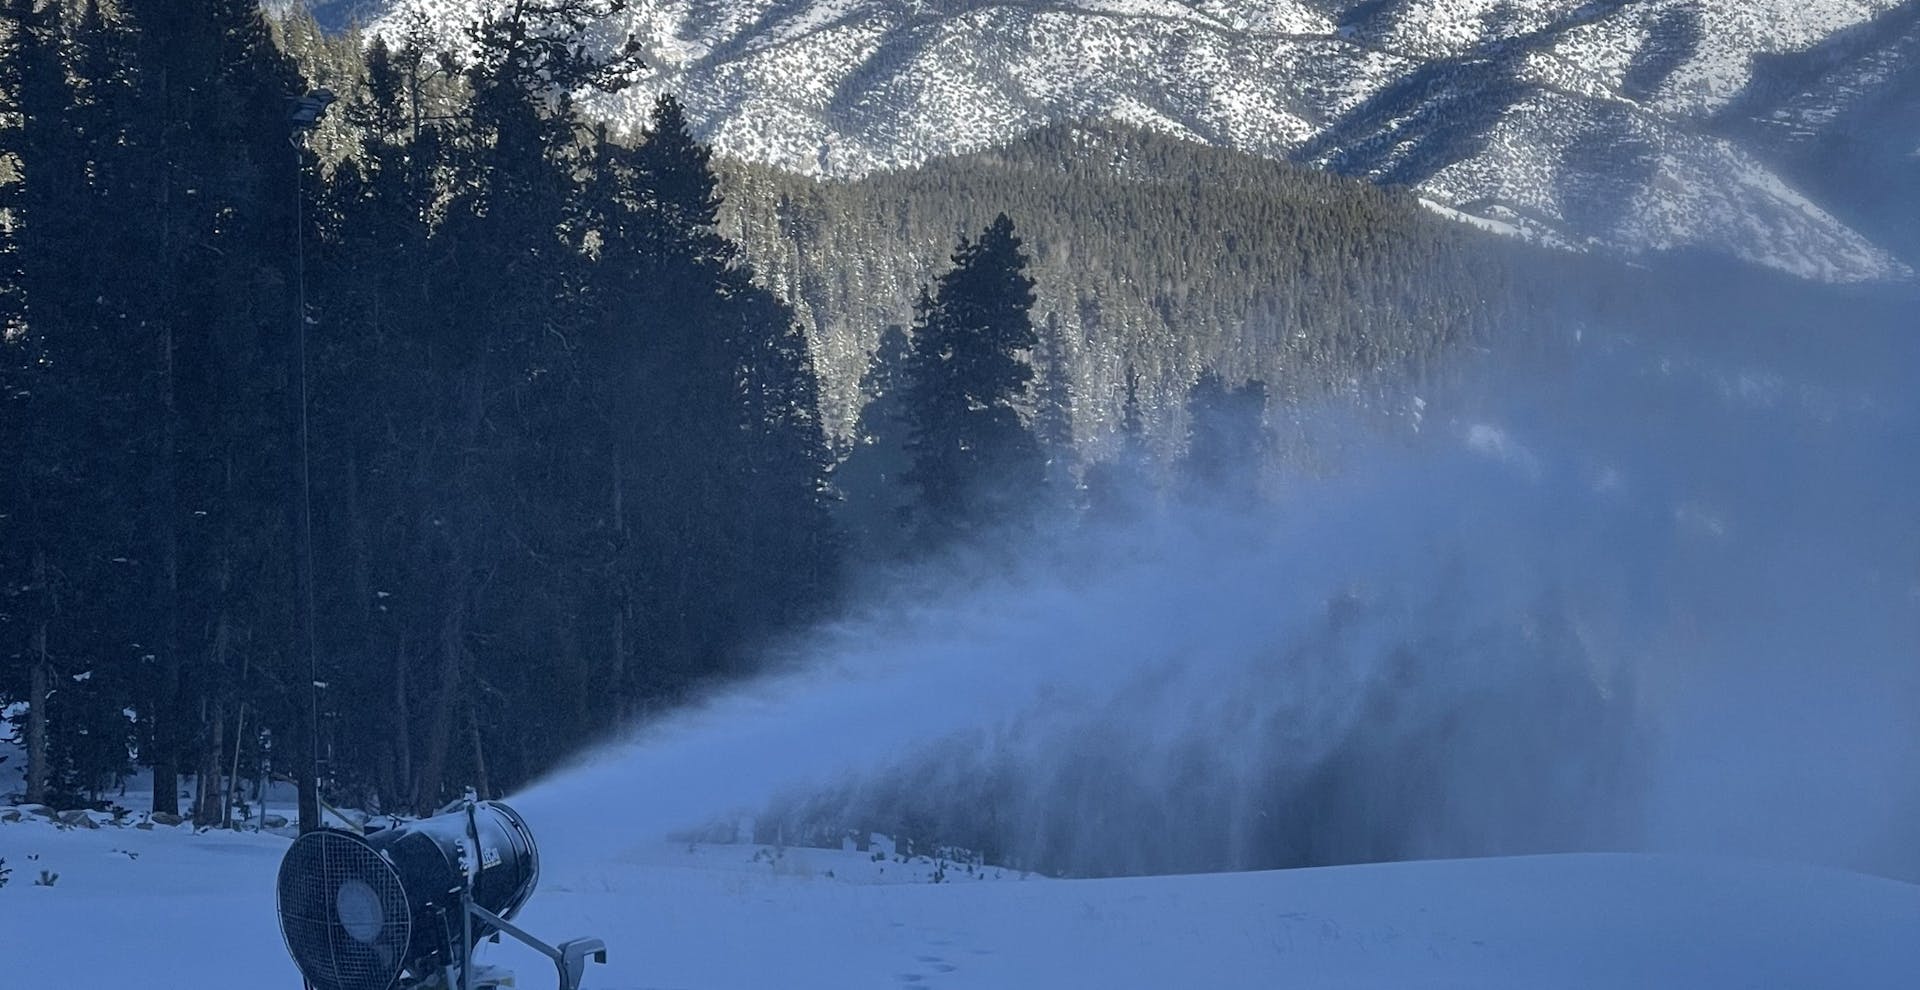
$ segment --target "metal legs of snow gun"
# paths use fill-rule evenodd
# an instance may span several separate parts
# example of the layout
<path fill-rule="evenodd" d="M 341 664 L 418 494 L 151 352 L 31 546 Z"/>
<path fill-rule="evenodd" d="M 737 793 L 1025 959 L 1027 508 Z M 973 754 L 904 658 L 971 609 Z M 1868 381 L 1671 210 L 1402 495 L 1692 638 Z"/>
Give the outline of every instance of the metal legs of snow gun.
<path fill-rule="evenodd" d="M 499 864 L 499 850 L 482 848 L 478 815 L 479 801 L 470 789 L 465 799 L 469 865 L 462 894 L 464 939 L 462 944 L 471 947 L 461 967 L 458 990 L 485 990 L 477 981 L 471 951 L 478 948 L 473 933 L 476 927 L 488 933 L 487 940 L 497 943 L 503 932 L 549 958 L 556 966 L 559 990 L 580 990 L 588 962 L 604 964 L 608 956 L 603 941 L 597 938 L 576 938 L 554 946 L 543 942 L 477 902 L 475 897 L 476 879 L 482 871 Z M 521 826 L 528 839 L 528 850 L 535 862 L 534 878 L 537 883 L 537 852 L 532 848 L 530 831 Z"/>
<path fill-rule="evenodd" d="M 588 937 L 574 939 L 552 946 L 540 941 L 517 927 L 469 901 L 469 909 L 474 919 L 498 930 L 491 940 L 498 941 L 499 932 L 508 934 L 546 956 L 556 965 L 559 990 L 580 990 L 588 962 L 604 964 L 608 955 L 602 939 Z M 482 990 L 476 986 L 466 986 L 461 990 Z"/>

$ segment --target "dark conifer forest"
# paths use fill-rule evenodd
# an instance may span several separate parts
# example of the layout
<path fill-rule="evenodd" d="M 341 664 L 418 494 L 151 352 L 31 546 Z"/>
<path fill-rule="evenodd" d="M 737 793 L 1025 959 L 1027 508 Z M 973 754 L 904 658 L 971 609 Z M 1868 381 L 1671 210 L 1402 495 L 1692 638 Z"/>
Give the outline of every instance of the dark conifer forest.
<path fill-rule="evenodd" d="M 136 765 L 155 773 L 154 811 L 220 823 L 231 799 L 268 774 L 302 781 L 306 821 L 323 801 L 395 812 L 426 812 L 469 785 L 496 794 L 526 783 L 588 743 L 753 668 L 769 645 L 830 611 L 853 569 L 925 555 L 1041 511 L 1098 513 L 1161 476 L 1149 459 L 1249 497 L 1272 441 L 1256 420 L 1387 374 L 1419 376 L 1517 310 L 1522 251 L 1436 219 L 1401 193 L 1105 125 L 1045 130 L 992 152 L 834 184 L 713 159 L 669 96 L 642 133 L 613 133 L 582 111 L 583 97 L 626 87 L 643 68 L 630 50 L 593 58 L 574 40 L 612 7 L 608 0 L 520 4 L 474 31 L 467 54 L 443 55 L 416 39 L 323 34 L 306 14 L 270 23 L 251 0 L 0 1 L 0 696 L 31 756 L 28 800 L 65 806 L 108 802 Z M 324 87 L 336 99 L 314 129 L 292 119 L 294 99 Z"/>
<path fill-rule="evenodd" d="M 722 162 L 730 198 L 721 220 L 762 272 L 790 301 L 817 343 L 829 425 L 836 435 L 848 433 L 866 398 L 857 385 L 884 327 L 910 323 L 919 287 L 939 274 L 957 237 L 976 233 L 1004 211 L 1020 228 L 1036 281 L 1035 322 L 1057 326 L 1058 356 L 1077 393 L 1074 433 L 1080 445 L 1106 448 L 1118 430 L 1127 369 L 1133 368 L 1153 412 L 1152 439 L 1163 456 L 1177 456 L 1186 389 L 1208 368 L 1238 381 L 1257 379 L 1291 400 L 1361 388 L 1380 370 L 1425 374 L 1448 351 L 1532 310 L 1527 275 L 1563 263 L 1432 215 L 1410 195 L 1291 165 L 1185 142 L 1111 123 L 1044 128 L 998 149 L 848 182 L 812 180 L 753 165 Z"/>

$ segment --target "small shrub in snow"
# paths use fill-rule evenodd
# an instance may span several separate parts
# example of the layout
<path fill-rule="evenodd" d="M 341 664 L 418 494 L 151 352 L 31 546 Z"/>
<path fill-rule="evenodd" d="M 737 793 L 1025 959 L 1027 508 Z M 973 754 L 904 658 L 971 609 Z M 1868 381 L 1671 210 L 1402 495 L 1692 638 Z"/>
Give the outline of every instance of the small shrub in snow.
<path fill-rule="evenodd" d="M 58 881 L 60 874 L 45 869 L 41 870 L 38 878 L 34 881 L 34 886 L 49 887 L 54 886 Z"/>
<path fill-rule="evenodd" d="M 11 869 L 7 867 L 5 858 L 0 856 L 0 888 L 6 887 L 10 879 Z"/>

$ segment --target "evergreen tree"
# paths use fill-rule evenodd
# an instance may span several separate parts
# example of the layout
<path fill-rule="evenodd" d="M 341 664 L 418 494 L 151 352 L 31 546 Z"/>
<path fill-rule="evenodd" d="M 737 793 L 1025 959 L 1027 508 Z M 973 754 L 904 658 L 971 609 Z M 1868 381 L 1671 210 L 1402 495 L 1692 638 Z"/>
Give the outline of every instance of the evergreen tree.
<path fill-rule="evenodd" d="M 646 138 L 633 158 L 638 181 L 647 192 L 657 220 L 656 232 L 663 255 L 693 249 L 697 255 L 713 261 L 728 253 L 715 229 L 722 200 L 718 192 L 718 178 L 713 169 L 711 150 L 695 140 L 681 104 L 671 93 L 659 96 L 651 112 Z"/>
<path fill-rule="evenodd" d="M 584 261 L 572 230 L 579 212 L 576 92 L 589 87 L 615 92 L 627 83 L 636 64 L 630 49 L 599 58 L 580 43 L 581 35 L 616 6 L 609 0 L 558 0 L 501 7 L 473 29 L 474 57 L 463 73 L 470 98 L 449 138 L 444 160 L 451 183 L 425 271 L 427 299 L 460 301 L 422 311 L 429 380 L 437 413 L 419 456 L 418 492 L 434 525 L 417 531 L 412 554 L 423 570 L 416 588 L 435 636 L 425 643 L 413 706 L 421 714 L 409 799 L 417 811 L 439 806 L 451 778 L 489 788 L 488 738 L 514 753 L 543 741 L 512 738 L 498 697 L 481 690 L 486 683 L 519 688 L 539 681 L 526 664 L 554 646 L 539 630 L 573 627 L 572 603 L 588 577 L 591 546 L 576 537 L 592 505 L 582 496 L 582 460 L 568 441 L 569 402 L 580 380 L 574 336 L 589 315 L 583 304 Z"/>
<path fill-rule="evenodd" d="M 1144 405 L 1140 392 L 1139 376 L 1133 365 L 1128 364 L 1124 376 L 1124 392 L 1118 450 L 1089 467 L 1086 480 L 1088 511 L 1092 517 L 1108 521 L 1128 518 L 1135 515 L 1149 491 L 1149 454 L 1146 443 Z"/>
<path fill-rule="evenodd" d="M 129 523 L 130 438 L 141 428 L 124 386 L 137 359 L 123 321 L 113 319 L 114 275 L 101 262 L 115 250 L 94 236 L 115 219 L 103 206 L 112 136 L 101 131 L 99 108 L 109 97 L 108 85 L 85 74 L 96 69 L 90 48 L 102 30 L 98 7 L 83 7 L 76 23 L 63 23 L 61 5 L 9 0 L 1 30 L 9 40 L 2 85 L 19 111 L 18 126 L 0 133 L 5 155 L 20 171 L 6 206 L 10 264 L 8 338 L 11 408 L 10 478 L 1 513 L 16 523 L 0 530 L 9 572 L 23 579 L 0 593 L 10 620 L 0 630 L 0 656 L 23 662 L 29 796 L 67 800 L 84 788 L 110 783 L 126 768 L 128 731 L 120 712 L 129 699 L 138 631 L 130 622 L 132 565 L 138 532 Z"/>
<path fill-rule="evenodd" d="M 1033 499 L 1044 480 L 1042 453 L 1020 411 L 1031 399 L 1032 368 L 1026 359 L 1038 342 L 1029 312 L 1035 300 L 1033 280 L 1027 274 L 1028 260 L 1009 218 L 1002 213 L 974 241 L 963 236 L 952 258 L 953 265 L 917 314 L 908 390 L 911 421 L 909 448 L 914 460 L 907 478 L 919 491 L 918 511 L 922 530 L 935 543 L 980 525 L 1006 521 Z"/>
<path fill-rule="evenodd" d="M 61 56 L 57 6 L 38 7 L 32 0 L 8 0 L 0 10 L 0 86 L 18 123 L 0 132 L 0 154 L 20 172 L 6 190 L 6 277 L 9 412 L 9 477 L 0 513 L 9 523 L 0 533 L 0 552 L 5 552 L 5 624 L 0 626 L 8 694 L 26 700 L 26 796 L 30 802 L 45 803 L 54 774 L 55 756 L 49 735 L 49 700 L 54 678 L 52 659 L 63 621 L 60 545 L 73 520 L 60 499 L 72 491 L 72 472 L 64 469 L 55 432 L 62 420 L 61 404 L 73 394 L 52 374 L 52 347 L 72 344 L 77 335 L 61 324 L 69 300 L 53 270 L 73 256 L 56 218 L 82 172 L 62 125 L 70 118 L 71 100 Z"/>
<path fill-rule="evenodd" d="M 1130 453 L 1139 454 L 1145 451 L 1145 424 L 1142 399 L 1140 395 L 1138 371 L 1129 363 L 1124 376 L 1125 388 L 1122 412 L 1122 434 L 1124 445 Z"/>
<path fill-rule="evenodd" d="M 819 416 L 818 383 L 807 341 L 786 306 L 758 285 L 716 228 L 719 199 L 709 151 L 693 139 L 677 102 L 665 96 L 655 104 L 652 126 L 636 148 L 599 142 L 590 212 L 602 261 L 593 362 L 614 428 L 615 504 L 624 507 L 617 528 L 624 554 L 620 627 L 641 626 L 617 638 L 658 643 L 653 669 L 627 673 L 642 690 L 682 690 L 695 675 L 736 666 L 741 644 L 791 620 L 833 585 L 836 567 L 824 479 L 829 454 Z"/>
<path fill-rule="evenodd" d="M 1187 401 L 1189 432 L 1186 456 L 1183 462 L 1184 476 L 1190 492 L 1201 498 L 1245 502 L 1256 498 L 1272 440 L 1265 425 L 1266 385 L 1254 380 L 1237 387 L 1228 387 L 1218 373 L 1210 370 L 1203 373 L 1190 388 Z"/>
<path fill-rule="evenodd" d="M 840 520 L 862 558 L 882 561 L 905 552 L 912 497 L 904 479 L 911 463 L 908 441 L 911 424 L 908 390 L 912 345 L 904 329 L 896 324 L 883 330 L 861 384 L 864 400 L 851 442 L 851 448 L 833 474 L 842 498 Z"/>
<path fill-rule="evenodd" d="M 1034 354 L 1034 363 L 1039 370 L 1032 427 L 1034 436 L 1046 460 L 1046 481 L 1052 491 L 1059 493 L 1071 491 L 1074 485 L 1073 471 L 1075 455 L 1073 409 L 1074 399 L 1073 376 L 1065 338 L 1065 331 L 1057 313 L 1049 312 L 1044 329 L 1038 335 L 1038 347 Z"/>
<path fill-rule="evenodd" d="M 295 182 L 300 163 L 288 146 L 287 95 L 305 91 L 303 80 L 276 47 L 256 5 L 240 0 L 185 4 L 162 0 L 122 0 L 114 6 L 126 23 L 127 104 L 116 119 L 125 167 L 119 176 L 127 209 L 116 223 L 133 235 L 129 279 L 140 291 L 127 316 L 140 331 L 154 389 L 141 399 L 157 428 L 148 432 L 142 526 L 150 538 L 142 556 L 154 610 L 143 642 L 153 657 L 144 697 L 142 754 L 154 765 L 154 810 L 177 812 L 177 780 L 184 773 L 216 774 L 227 729 L 237 718 L 240 643 L 247 642 L 284 685 L 305 685 L 308 679 L 296 640 L 294 577 L 284 563 L 295 558 L 296 424 L 292 281 Z M 289 691 L 254 703 L 291 708 L 302 695 Z M 306 800 L 303 819 L 317 824 L 317 810 Z"/>
<path fill-rule="evenodd" d="M 378 36 L 366 48 L 368 85 L 352 88 L 340 115 L 359 132 L 359 152 L 338 166 L 318 203 L 311 252 L 314 434 L 321 675 L 337 696 L 355 700 L 337 707 L 336 721 L 321 728 L 335 757 L 330 783 L 345 801 L 396 811 L 418 807 L 415 751 L 433 679 L 415 668 L 435 654 L 431 640 L 415 631 L 434 628 L 442 617 L 429 593 L 398 594 L 395 589 L 434 590 L 443 576 L 421 524 L 434 518 L 451 421 L 446 403 L 447 348 L 434 346 L 447 272 L 437 264 L 432 217 L 442 197 L 436 180 L 447 164 L 448 121 L 430 121 L 424 89 L 444 73 L 415 45 L 393 50 Z M 328 663 L 333 656 L 358 658 L 348 665 Z"/>

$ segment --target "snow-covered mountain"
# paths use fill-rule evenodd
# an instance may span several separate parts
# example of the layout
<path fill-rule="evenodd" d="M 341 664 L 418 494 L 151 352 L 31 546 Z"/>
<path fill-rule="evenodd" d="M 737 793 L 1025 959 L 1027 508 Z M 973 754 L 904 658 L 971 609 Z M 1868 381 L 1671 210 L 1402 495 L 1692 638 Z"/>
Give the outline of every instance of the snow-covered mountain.
<path fill-rule="evenodd" d="M 995 145 L 1022 131 L 1056 121 L 1109 117 L 1201 141 L 1417 188 L 1435 207 L 1549 241 L 1630 252 L 1702 248 L 1824 280 L 1862 280 L 1909 275 L 1909 265 L 1841 218 L 1884 214 L 1832 187 L 1810 195 L 1802 151 L 1874 122 L 1854 111 L 1913 89 L 1920 27 L 1915 0 L 1138 0 L 635 0 L 605 33 L 642 38 L 654 70 L 640 87 L 600 107 L 619 121 L 639 122 L 656 92 L 675 91 L 721 152 L 811 174 L 846 177 Z M 409 9 L 423 11 L 450 32 L 494 0 L 395 0 L 382 23 Z M 1920 124 L 1907 114 L 1902 135 L 1879 135 L 1917 164 Z"/>

